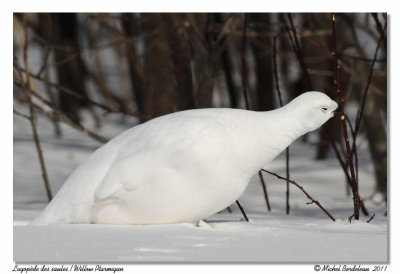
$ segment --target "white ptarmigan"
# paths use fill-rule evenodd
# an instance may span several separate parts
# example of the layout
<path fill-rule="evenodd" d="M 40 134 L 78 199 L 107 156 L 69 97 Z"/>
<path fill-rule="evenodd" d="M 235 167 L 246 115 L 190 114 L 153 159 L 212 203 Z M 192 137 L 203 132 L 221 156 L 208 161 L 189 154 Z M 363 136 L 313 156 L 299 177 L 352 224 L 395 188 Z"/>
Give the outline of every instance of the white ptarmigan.
<path fill-rule="evenodd" d="M 159 117 L 129 129 L 99 148 L 73 172 L 41 215 L 32 224 L 75 223 L 120 224 L 141 224 L 196 223 L 228 207 L 240 197 L 254 174 L 272 160 L 298 137 L 319 127 L 332 117 L 338 104 L 321 92 L 307 92 L 294 99 L 288 104 L 273 111 L 259 112 L 236 109 L 199 109 L 182 111 Z"/>

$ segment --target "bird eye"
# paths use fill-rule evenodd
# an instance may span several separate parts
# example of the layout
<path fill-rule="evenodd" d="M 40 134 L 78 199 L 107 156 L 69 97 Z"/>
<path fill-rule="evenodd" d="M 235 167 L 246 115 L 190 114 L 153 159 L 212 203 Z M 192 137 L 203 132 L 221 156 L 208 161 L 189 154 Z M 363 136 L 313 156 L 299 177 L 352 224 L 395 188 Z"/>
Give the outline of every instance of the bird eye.
<path fill-rule="evenodd" d="M 321 111 L 325 113 L 326 112 L 328 108 L 327 107 L 323 107 L 322 106 Z"/>

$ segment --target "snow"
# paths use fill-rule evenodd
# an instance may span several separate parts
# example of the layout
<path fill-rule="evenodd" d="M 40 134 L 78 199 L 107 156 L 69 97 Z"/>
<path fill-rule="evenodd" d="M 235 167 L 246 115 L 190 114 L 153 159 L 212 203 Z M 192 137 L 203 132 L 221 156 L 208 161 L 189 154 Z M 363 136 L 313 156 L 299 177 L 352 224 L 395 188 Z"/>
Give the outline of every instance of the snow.
<path fill-rule="evenodd" d="M 383 204 L 377 205 L 369 200 L 365 202 L 367 209 L 376 215 L 370 223 L 365 222 L 371 217 L 361 215 L 361 220 L 348 223 L 347 219 L 352 213 L 352 199 L 346 196 L 344 177 L 337 161 L 333 156 L 325 161 L 313 161 L 314 146 L 297 141 L 290 148 L 291 178 L 300 184 L 337 219 L 333 223 L 315 204 L 307 205 L 308 200 L 302 192 L 292 185 L 290 194 L 291 206 L 290 216 L 285 214 L 285 195 L 286 183 L 264 173 L 272 210 L 267 212 L 258 176 L 254 177 L 243 195 L 239 200 L 252 222 L 246 223 L 235 204 L 231 206 L 233 213 L 226 211 L 214 215 L 207 219 L 207 224 L 198 227 L 188 224 L 137 226 L 109 225 L 66 225 L 32 226 L 28 223 L 43 210 L 47 203 L 40 169 L 28 121 L 14 115 L 13 174 L 14 200 L 13 257 L 16 262 L 60 263 L 65 262 L 117 263 L 148 262 L 252 262 L 285 263 L 291 262 L 306 263 L 388 263 L 388 243 L 387 226 L 388 218 L 384 216 L 386 210 Z M 41 143 L 52 189 L 55 194 L 71 172 L 100 145 L 79 132 L 62 125 L 64 137 L 60 139 L 53 137 L 53 125 L 46 119 L 39 117 L 38 122 Z M 365 142 L 361 142 L 359 151 L 360 192 L 363 199 L 373 194 L 373 170 Z M 118 115 L 108 115 L 99 133 L 109 138 L 118 134 L 135 123 L 132 119 L 122 120 Z M 285 174 L 285 157 L 283 153 L 266 168 L 281 175 Z M 85 125 L 91 127 L 91 120 L 85 116 Z M 316 139 L 310 135 L 311 142 Z"/>
<path fill-rule="evenodd" d="M 13 231 L 18 239 L 17 243 L 26 243 L 22 246 L 16 245 L 14 256 L 18 261 L 27 262 L 126 262 L 272 262 L 313 262 L 317 261 L 332 262 L 385 262 L 387 257 L 386 248 L 383 244 L 386 240 L 386 230 L 381 225 L 357 224 L 352 226 L 343 221 L 333 224 L 326 220 L 319 220 L 292 218 L 298 221 L 289 220 L 283 221 L 280 217 L 269 220 L 255 220 L 250 224 L 240 221 L 218 221 L 210 223 L 211 228 L 197 228 L 190 224 L 139 226 L 88 225 L 56 225 L 43 227 L 37 226 L 16 226 Z M 46 243 L 41 246 L 37 243 Z"/>

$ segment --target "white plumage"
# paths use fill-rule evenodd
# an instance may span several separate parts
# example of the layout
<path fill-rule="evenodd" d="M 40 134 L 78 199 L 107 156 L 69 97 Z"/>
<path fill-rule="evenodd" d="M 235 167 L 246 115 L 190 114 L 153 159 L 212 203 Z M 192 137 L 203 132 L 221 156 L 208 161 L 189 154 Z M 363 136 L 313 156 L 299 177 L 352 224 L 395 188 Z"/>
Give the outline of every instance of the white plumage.
<path fill-rule="evenodd" d="M 235 109 L 201 109 L 182 111 L 163 116 L 134 127 L 117 136 L 98 149 L 74 171 L 42 214 L 32 224 L 73 223 L 135 224 L 195 223 L 229 206 L 241 196 L 253 175 L 274 158 L 298 137 L 321 126 L 332 116 L 337 104 L 321 92 L 306 92 L 283 107 L 272 111 L 258 112 Z"/>

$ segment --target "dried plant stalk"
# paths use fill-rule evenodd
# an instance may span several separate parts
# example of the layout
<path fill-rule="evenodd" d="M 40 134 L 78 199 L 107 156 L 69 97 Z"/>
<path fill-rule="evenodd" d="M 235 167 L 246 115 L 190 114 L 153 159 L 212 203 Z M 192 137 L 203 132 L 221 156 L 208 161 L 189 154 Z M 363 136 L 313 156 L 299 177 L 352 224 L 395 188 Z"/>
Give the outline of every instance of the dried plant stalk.
<path fill-rule="evenodd" d="M 273 38 L 273 58 L 274 72 L 276 91 L 277 91 L 280 104 L 281 108 L 283 105 L 283 103 L 280 89 L 279 85 L 279 81 L 278 74 L 276 57 L 277 53 L 276 44 L 277 43 L 276 34 Z M 290 186 L 289 182 L 287 182 L 286 187 L 286 214 L 289 214 L 290 210 L 290 205 L 289 201 L 290 195 Z M 286 178 L 290 178 L 289 157 L 289 147 L 287 147 L 286 150 Z"/>
<path fill-rule="evenodd" d="M 247 72 L 246 51 L 246 38 L 247 18 L 247 14 L 244 14 L 243 28 L 242 39 L 242 51 L 241 55 L 242 65 L 241 70 L 242 68 L 242 86 L 243 94 L 245 99 L 246 107 L 247 110 L 250 110 L 250 108 L 247 90 Z M 236 200 L 236 202 L 239 208 L 247 222 L 249 221 L 243 208 L 240 204 L 238 200 Z"/>
<path fill-rule="evenodd" d="M 49 201 L 51 201 L 53 196 L 48 178 L 47 172 L 42 151 L 40 142 L 36 127 L 36 124 L 34 114 L 34 109 L 32 99 L 32 93 L 30 87 L 30 81 L 28 61 L 28 33 L 26 21 L 25 16 L 23 16 L 24 38 L 23 56 L 25 68 L 27 72 L 26 73 L 26 83 L 24 83 L 21 72 L 21 78 L 23 86 L 24 91 L 28 94 L 29 114 L 29 120 L 32 128 L 33 136 L 42 172 L 42 177 L 44 181 L 45 188 L 47 196 Z"/>
<path fill-rule="evenodd" d="M 268 211 L 271 211 L 271 207 L 269 201 L 268 194 L 265 182 L 263 177 L 262 174 L 261 170 L 257 173 L 259 173 L 260 182 L 261 182 L 263 190 L 266 203 L 266 204 Z"/>
<path fill-rule="evenodd" d="M 237 204 L 240 210 L 246 221 L 247 222 L 249 222 L 249 220 L 243 208 L 239 202 L 240 201 L 236 200 L 236 204 Z"/>
<path fill-rule="evenodd" d="M 300 189 L 300 190 L 312 201 L 306 204 L 310 204 L 315 203 L 330 219 L 335 222 L 335 218 L 316 200 L 313 198 L 306 192 L 304 188 L 294 181 L 287 178 L 285 178 L 275 173 L 265 170 L 266 169 L 261 169 L 261 171 L 268 173 L 275 176 L 280 179 L 284 180 L 294 185 Z"/>
<path fill-rule="evenodd" d="M 247 111 L 248 110 L 250 110 L 250 106 L 249 101 L 247 89 L 248 85 L 247 78 L 248 73 L 247 72 L 246 48 L 247 40 L 246 36 L 247 22 L 247 15 L 245 12 L 243 22 L 242 44 L 241 60 L 242 64 L 241 63 L 242 81 L 242 89 L 245 101 Z"/>
<path fill-rule="evenodd" d="M 341 117 L 340 117 L 343 130 L 343 134 L 345 142 L 346 148 L 346 154 L 348 161 L 350 169 L 351 181 L 351 185 L 353 197 L 354 211 L 353 215 L 356 220 L 359 220 L 359 214 L 361 203 L 358 191 L 358 183 L 356 179 L 353 159 L 351 151 L 349 139 L 347 129 L 347 125 L 344 112 L 344 99 L 342 95 L 341 89 L 340 70 L 339 62 L 337 54 L 336 39 L 336 34 L 335 17 L 332 13 L 332 29 L 333 51 L 332 53 L 334 57 L 336 77 L 337 97 L 338 95 L 339 105 Z"/>

